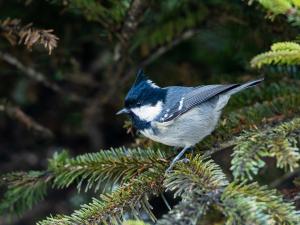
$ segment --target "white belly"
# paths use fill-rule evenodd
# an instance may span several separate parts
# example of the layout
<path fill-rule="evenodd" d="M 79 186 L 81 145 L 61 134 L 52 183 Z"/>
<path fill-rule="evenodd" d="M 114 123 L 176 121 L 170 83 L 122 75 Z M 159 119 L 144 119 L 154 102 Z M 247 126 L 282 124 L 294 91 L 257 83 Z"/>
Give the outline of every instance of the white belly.
<path fill-rule="evenodd" d="M 200 141 L 214 130 L 216 126 L 221 113 L 221 110 L 216 111 L 216 109 L 213 105 L 207 104 L 201 104 L 201 107 L 196 107 L 185 113 L 174 120 L 166 123 L 152 122 L 153 129 L 149 129 L 141 131 L 142 134 L 149 138 L 153 140 L 170 146 L 187 147 L 193 146 Z"/>

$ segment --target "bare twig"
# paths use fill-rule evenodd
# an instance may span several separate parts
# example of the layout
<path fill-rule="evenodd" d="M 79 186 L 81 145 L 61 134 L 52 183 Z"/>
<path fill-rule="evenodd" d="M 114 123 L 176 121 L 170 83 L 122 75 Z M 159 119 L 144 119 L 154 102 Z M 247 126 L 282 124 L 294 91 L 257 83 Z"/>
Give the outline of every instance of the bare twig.
<path fill-rule="evenodd" d="M 127 15 L 124 23 L 123 24 L 121 31 L 121 35 L 124 40 L 127 41 L 133 36 L 136 31 L 137 28 L 139 23 L 140 23 L 142 17 L 148 6 L 150 1 L 144 0 L 133 0 L 127 13 Z"/>
<path fill-rule="evenodd" d="M 143 59 L 141 61 L 138 65 L 137 68 L 142 68 L 151 63 L 157 59 L 175 46 L 188 39 L 191 38 L 201 31 L 198 29 L 190 29 L 188 30 L 187 30 L 176 37 L 170 42 L 165 45 L 161 46 L 160 46 L 154 50 L 147 56 Z M 132 70 L 131 68 L 130 70 L 126 72 L 122 79 L 120 83 L 126 83 L 130 78 L 134 72 L 133 68 Z"/>
<path fill-rule="evenodd" d="M 219 144 L 217 147 L 213 147 L 206 151 L 204 151 L 204 155 L 206 156 L 210 156 L 220 151 L 234 147 L 235 143 L 235 141 L 234 140 L 230 140 Z"/>
<path fill-rule="evenodd" d="M 300 168 L 298 168 L 295 170 L 285 174 L 281 177 L 280 177 L 272 182 L 270 185 L 270 187 L 274 188 L 278 187 L 287 180 L 297 175 L 300 175 Z"/>
<path fill-rule="evenodd" d="M 128 10 L 122 26 L 120 29 L 120 33 L 116 34 L 120 42 L 116 44 L 114 52 L 114 57 L 115 61 L 123 61 L 123 59 L 128 59 L 128 57 L 124 58 L 125 55 L 128 55 L 128 49 L 129 41 L 131 38 L 136 32 L 138 26 L 142 19 L 143 14 L 144 14 L 147 9 L 150 2 L 151 1 L 143 0 L 132 0 L 131 4 Z"/>
<path fill-rule="evenodd" d="M 165 45 L 161 46 L 157 48 L 145 58 L 140 62 L 139 67 L 143 67 L 151 63 L 157 59 L 159 57 L 164 54 L 175 46 L 184 41 L 189 39 L 201 31 L 198 29 L 190 29 L 185 31 L 176 37 L 170 42 Z"/>
<path fill-rule="evenodd" d="M 19 107 L 6 103 L 7 104 L 4 104 L 0 105 L 0 111 L 4 112 L 11 118 L 16 120 L 27 127 L 30 130 L 32 130 L 39 134 L 40 135 L 49 138 L 53 137 L 53 135 L 52 131 L 45 127 L 41 125 L 32 118 L 22 111 Z"/>
<path fill-rule="evenodd" d="M 55 83 L 49 80 L 45 75 L 40 72 L 37 71 L 31 67 L 26 66 L 23 64 L 16 58 L 10 54 L 9 53 L 5 53 L 0 51 L 0 59 L 13 66 L 22 72 L 28 77 L 31 79 L 36 81 L 42 84 L 48 88 L 59 94 L 69 97 L 70 100 L 77 102 L 84 102 L 88 101 L 84 98 L 74 93 L 67 92 L 65 91 Z"/>

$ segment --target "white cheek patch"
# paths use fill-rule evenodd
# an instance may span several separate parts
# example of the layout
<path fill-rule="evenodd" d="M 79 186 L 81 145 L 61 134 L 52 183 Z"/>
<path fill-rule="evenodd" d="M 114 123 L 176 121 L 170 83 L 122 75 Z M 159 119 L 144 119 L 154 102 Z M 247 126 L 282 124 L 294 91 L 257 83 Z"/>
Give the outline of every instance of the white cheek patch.
<path fill-rule="evenodd" d="M 133 108 L 130 110 L 141 119 L 149 122 L 156 118 L 161 112 L 162 111 L 163 103 L 162 101 L 158 101 L 156 105 L 152 106 L 153 105 L 147 105 L 139 107 Z"/>

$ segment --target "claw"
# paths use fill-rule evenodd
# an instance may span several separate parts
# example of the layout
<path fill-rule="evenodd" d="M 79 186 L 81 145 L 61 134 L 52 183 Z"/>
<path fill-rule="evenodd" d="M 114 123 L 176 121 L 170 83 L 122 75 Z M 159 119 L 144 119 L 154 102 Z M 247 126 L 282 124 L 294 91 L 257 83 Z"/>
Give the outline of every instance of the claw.
<path fill-rule="evenodd" d="M 178 161 L 178 162 L 189 163 L 191 161 L 187 158 L 185 158 L 183 159 Z"/>

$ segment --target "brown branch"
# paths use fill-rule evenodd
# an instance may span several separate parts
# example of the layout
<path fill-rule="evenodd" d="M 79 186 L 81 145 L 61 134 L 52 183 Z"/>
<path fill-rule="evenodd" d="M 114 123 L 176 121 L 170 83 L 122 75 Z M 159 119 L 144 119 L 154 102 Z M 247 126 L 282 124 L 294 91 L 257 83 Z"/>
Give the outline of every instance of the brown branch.
<path fill-rule="evenodd" d="M 170 42 L 169 42 L 165 45 L 161 46 L 157 48 L 145 58 L 140 62 L 139 67 L 143 67 L 151 63 L 171 49 L 182 42 L 192 37 L 201 31 L 198 29 L 193 28 L 185 31 L 176 37 Z"/>
<path fill-rule="evenodd" d="M 42 84 L 46 87 L 59 94 L 69 97 L 70 100 L 77 102 L 81 102 L 83 103 L 87 101 L 86 99 L 74 93 L 67 92 L 55 83 L 49 80 L 46 76 L 40 72 L 37 71 L 31 67 L 26 66 L 23 64 L 16 58 L 8 53 L 5 53 L 0 51 L 0 59 L 1 59 L 12 66 L 13 66 L 22 72 L 28 77 L 31 79 L 36 81 Z"/>
<path fill-rule="evenodd" d="M 230 141 L 226 141 L 219 144 L 218 145 L 217 147 L 213 147 L 208 150 L 204 151 L 204 156 L 210 156 L 218 152 L 223 150 L 230 149 L 235 146 L 235 141 L 233 140 L 228 140 Z"/>
<path fill-rule="evenodd" d="M 18 107 L 7 103 L 5 104 L 0 105 L 0 111 L 4 112 L 5 113 L 11 118 L 18 121 L 19 122 L 27 127 L 27 129 L 34 131 L 38 134 L 45 137 L 50 138 L 54 137 L 52 131 L 45 127 L 41 125 L 32 118 L 29 116 Z"/>
<path fill-rule="evenodd" d="M 269 186 L 273 188 L 279 187 L 279 186 L 287 180 L 288 180 L 297 175 L 300 175 L 300 168 L 298 168 L 295 170 L 285 174 L 281 177 L 273 181 Z"/>
<path fill-rule="evenodd" d="M 124 41 L 128 42 L 128 41 L 135 33 L 139 23 L 141 22 L 141 19 L 148 6 L 150 1 L 146 0 L 132 0 L 131 4 L 127 13 L 127 15 L 124 23 L 121 29 L 121 36 L 124 40 Z"/>
<path fill-rule="evenodd" d="M 122 26 L 120 29 L 120 33 L 115 34 L 119 39 L 120 42 L 116 44 L 114 51 L 114 57 L 115 61 L 119 61 L 118 64 L 120 64 L 124 63 L 124 59 L 129 60 L 128 54 L 129 40 L 133 37 L 137 30 L 138 26 L 141 21 L 144 14 L 147 9 L 150 2 L 151 1 L 143 0 L 132 0 L 131 4 L 128 10 Z M 118 77 L 121 75 L 120 73 L 115 76 Z"/>
<path fill-rule="evenodd" d="M 182 42 L 191 38 L 201 31 L 201 30 L 193 28 L 195 29 L 190 29 L 185 31 L 176 37 L 170 42 L 169 42 L 165 45 L 160 46 L 154 50 L 143 59 L 141 61 L 138 65 L 137 68 L 142 68 L 151 63 L 167 52 L 174 47 Z M 127 71 L 123 77 L 120 83 L 124 84 L 125 83 L 128 81 L 134 72 L 134 69 L 131 69 Z"/>

